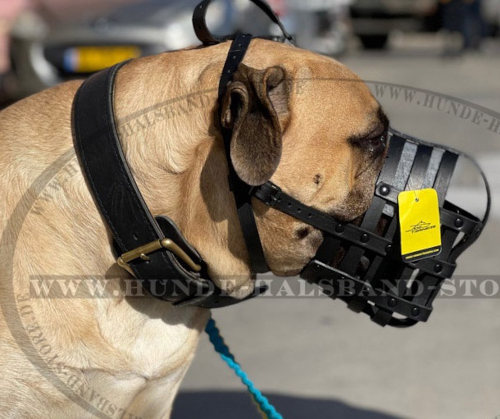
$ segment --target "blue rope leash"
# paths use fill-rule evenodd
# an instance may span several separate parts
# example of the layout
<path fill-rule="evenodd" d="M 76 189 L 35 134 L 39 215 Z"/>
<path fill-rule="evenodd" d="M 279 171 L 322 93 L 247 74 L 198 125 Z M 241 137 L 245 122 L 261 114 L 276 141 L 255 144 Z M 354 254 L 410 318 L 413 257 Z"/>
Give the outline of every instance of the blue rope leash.
<path fill-rule="evenodd" d="M 210 318 L 205 329 L 214 348 L 219 355 L 241 380 L 244 385 L 246 386 L 254 401 L 267 419 L 283 419 L 282 415 L 277 412 L 273 405 L 271 405 L 267 398 L 255 387 L 254 383 L 250 380 L 226 345 L 214 320 Z"/>

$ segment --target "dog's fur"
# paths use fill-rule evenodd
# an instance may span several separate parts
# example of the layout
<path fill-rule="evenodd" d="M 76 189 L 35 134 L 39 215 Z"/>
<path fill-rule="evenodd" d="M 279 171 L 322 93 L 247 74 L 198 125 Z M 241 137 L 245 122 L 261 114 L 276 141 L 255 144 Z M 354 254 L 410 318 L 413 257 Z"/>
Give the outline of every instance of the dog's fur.
<path fill-rule="evenodd" d="M 124 150 L 137 182 L 152 213 L 169 215 L 207 262 L 214 282 L 240 298 L 252 289 L 246 251 L 228 182 L 220 124 L 233 129 L 231 157 L 238 174 L 249 183 L 258 184 L 270 179 L 302 202 L 351 221 L 365 211 L 373 194 L 374 180 L 384 158 L 378 140 L 388 123 L 366 85 L 341 63 L 300 49 L 263 40 L 254 40 L 223 101 L 222 121 L 216 121 L 216 91 L 229 42 L 208 48 L 183 50 L 135 60 L 126 65 L 118 74 L 115 93 L 115 110 Z M 153 298 L 30 298 L 30 280 L 38 276 L 106 276 L 114 288 L 122 290 L 128 274 L 115 266 L 108 235 L 72 150 L 71 110 L 73 98 L 81 80 L 63 84 L 20 101 L 0 113 L 0 225 L 2 237 L 0 297 L 2 306 L 0 353 L 0 416 L 19 417 L 83 418 L 93 416 L 55 387 L 54 380 L 43 376 L 49 356 L 38 358 L 42 342 L 51 346 L 50 363 L 71 389 L 110 417 L 119 417 L 120 409 L 143 418 L 168 417 L 177 388 L 193 357 L 199 336 L 209 316 L 208 310 L 193 307 L 177 308 Z M 276 275 L 295 275 L 311 259 L 323 239 L 320 231 L 255 201 L 254 209 L 268 264 Z M 44 188 L 39 177 L 67 153 L 71 159 Z M 203 90 L 202 107 L 185 101 L 166 103 L 174 98 Z M 36 211 L 29 203 L 36 198 Z"/>

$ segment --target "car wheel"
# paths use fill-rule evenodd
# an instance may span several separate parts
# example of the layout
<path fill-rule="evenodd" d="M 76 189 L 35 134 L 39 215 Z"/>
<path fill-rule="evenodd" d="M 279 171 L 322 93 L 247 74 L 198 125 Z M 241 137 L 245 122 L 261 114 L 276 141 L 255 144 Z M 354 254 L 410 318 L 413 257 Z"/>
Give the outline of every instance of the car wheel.
<path fill-rule="evenodd" d="M 386 48 L 388 40 L 388 34 L 382 34 L 380 35 L 360 35 L 359 37 L 364 48 L 367 49 L 382 49 Z"/>

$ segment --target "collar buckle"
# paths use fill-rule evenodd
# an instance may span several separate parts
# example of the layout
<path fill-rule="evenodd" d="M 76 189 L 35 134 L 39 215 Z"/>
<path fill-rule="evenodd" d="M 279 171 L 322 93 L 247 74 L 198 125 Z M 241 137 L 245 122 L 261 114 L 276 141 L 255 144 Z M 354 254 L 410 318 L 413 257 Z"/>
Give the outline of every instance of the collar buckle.
<path fill-rule="evenodd" d="M 134 260 L 139 259 L 139 258 L 146 261 L 150 260 L 148 255 L 161 249 L 167 249 L 189 266 L 194 272 L 200 272 L 202 268 L 199 264 L 195 263 L 191 257 L 179 246 L 172 240 L 168 238 L 156 240 L 141 246 L 122 254 L 117 260 L 117 264 L 122 268 L 126 270 L 131 274 L 134 275 L 129 263 Z"/>
<path fill-rule="evenodd" d="M 281 197 L 282 191 L 280 187 L 271 182 L 267 182 L 256 189 L 254 195 L 268 206 L 273 207 L 279 202 Z"/>

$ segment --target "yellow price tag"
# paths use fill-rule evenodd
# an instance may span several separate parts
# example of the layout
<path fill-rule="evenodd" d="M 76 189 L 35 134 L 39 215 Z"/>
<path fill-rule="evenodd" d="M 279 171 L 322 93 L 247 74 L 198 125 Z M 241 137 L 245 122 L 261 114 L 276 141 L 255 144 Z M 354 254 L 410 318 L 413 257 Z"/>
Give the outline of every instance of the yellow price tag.
<path fill-rule="evenodd" d="M 431 257 L 440 253 L 441 249 L 441 235 L 439 205 L 437 193 L 435 189 L 430 188 L 419 190 L 403 191 L 398 195 L 399 217 L 401 237 L 401 252 L 402 256 L 405 261 L 415 261 Z"/>

